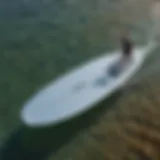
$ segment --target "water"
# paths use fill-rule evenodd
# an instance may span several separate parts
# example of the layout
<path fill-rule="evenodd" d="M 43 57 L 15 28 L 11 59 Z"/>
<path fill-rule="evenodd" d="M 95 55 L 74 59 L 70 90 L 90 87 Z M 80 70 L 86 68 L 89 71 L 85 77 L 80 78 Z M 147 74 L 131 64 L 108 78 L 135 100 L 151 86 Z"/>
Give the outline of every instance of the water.
<path fill-rule="evenodd" d="M 0 16 L 1 21 L 0 30 L 1 53 L 0 55 L 1 77 L 0 82 L 1 92 L 0 101 L 1 105 L 0 110 L 0 141 L 2 142 L 14 128 L 16 128 L 20 125 L 19 116 L 19 111 L 25 101 L 40 87 L 51 80 L 67 71 L 71 68 L 80 64 L 83 62 L 101 54 L 106 51 L 110 51 L 119 47 L 117 37 L 125 27 L 131 31 L 134 38 L 138 44 L 145 44 L 147 41 L 149 33 L 150 24 L 147 11 L 144 16 L 140 16 L 135 20 L 133 16 L 128 19 L 124 14 L 121 5 L 115 1 L 114 3 L 108 2 L 97 4 L 98 1 L 75 1 L 48 1 L 44 1 L 42 0 L 37 2 L 16 0 L 12 5 L 10 0 L 1 2 L 3 6 Z M 144 67 L 154 64 L 158 69 L 159 55 L 155 53 L 159 52 L 158 48 Z M 36 141 L 36 135 L 41 131 L 33 131 L 31 135 L 35 135 L 27 142 Z M 90 121 L 88 115 L 86 119 L 82 118 L 78 121 L 73 121 L 74 124 L 81 124 L 80 122 Z M 72 133 L 68 132 L 67 137 L 68 137 L 74 133 L 73 124 L 71 128 Z M 18 146 L 15 155 L 19 152 L 25 153 L 18 150 L 22 147 Z M 47 152 L 54 143 L 51 143 L 45 151 Z M 42 139 L 46 133 L 40 136 L 37 140 Z M 16 142 L 11 144 L 11 149 L 13 149 Z M 147 74 L 147 72 L 142 71 L 140 75 Z M 128 17 L 135 14 L 128 12 Z M 39 146 L 43 146 L 39 151 L 44 150 L 43 144 Z M 65 124 L 65 131 L 69 126 Z M 22 126 L 22 130 L 28 132 Z M 30 153 L 32 158 L 36 156 Z M 19 134 L 23 133 L 20 128 Z M 34 146 L 31 150 L 36 150 Z M 29 144 L 28 148 L 32 147 Z"/>

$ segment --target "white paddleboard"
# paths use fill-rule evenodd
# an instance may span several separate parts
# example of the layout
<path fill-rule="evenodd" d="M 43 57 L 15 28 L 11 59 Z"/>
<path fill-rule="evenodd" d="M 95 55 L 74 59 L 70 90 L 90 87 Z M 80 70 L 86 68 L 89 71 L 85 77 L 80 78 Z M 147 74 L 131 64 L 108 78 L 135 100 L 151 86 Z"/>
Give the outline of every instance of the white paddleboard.
<path fill-rule="evenodd" d="M 92 107 L 109 96 L 115 91 L 124 85 L 141 67 L 148 53 L 150 53 L 153 48 L 153 44 L 146 47 L 137 48 L 133 51 L 133 55 L 131 60 L 128 64 L 126 63 L 124 67 L 117 76 L 112 76 L 108 73 L 111 66 L 120 60 L 121 56 L 120 51 L 114 52 L 110 54 L 107 54 L 99 58 L 93 60 L 89 63 L 87 63 L 74 70 L 53 82 L 41 90 L 30 99 L 24 106 L 21 111 L 21 118 L 23 122 L 27 125 L 34 127 L 43 127 L 49 125 L 54 125 L 74 117 L 84 112 Z"/>

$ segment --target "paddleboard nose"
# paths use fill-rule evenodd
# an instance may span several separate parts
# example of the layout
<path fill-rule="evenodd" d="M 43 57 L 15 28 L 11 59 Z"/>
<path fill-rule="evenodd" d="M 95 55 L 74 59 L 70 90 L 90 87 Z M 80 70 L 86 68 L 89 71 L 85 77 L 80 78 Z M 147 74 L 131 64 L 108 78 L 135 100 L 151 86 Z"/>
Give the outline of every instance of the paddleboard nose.
<path fill-rule="evenodd" d="M 53 119 L 54 121 L 54 116 L 56 115 L 52 114 L 50 114 L 54 112 L 52 111 L 54 107 L 48 104 L 47 105 L 45 100 L 43 103 L 43 98 L 41 99 L 36 99 L 28 102 L 22 110 L 21 113 L 21 117 L 22 121 L 25 125 L 33 127 L 41 125 L 39 126 L 42 126 L 47 124 Z M 47 107 L 45 108 L 46 105 L 50 107 L 49 108 Z M 57 111 L 55 110 L 54 110 L 55 112 Z"/>
<path fill-rule="evenodd" d="M 25 110 L 24 109 L 21 113 L 21 119 L 24 124 L 30 126 L 34 126 L 34 122 L 35 123 L 37 124 L 35 120 L 36 119 L 33 119 L 32 115 L 28 114 L 27 115 Z"/>

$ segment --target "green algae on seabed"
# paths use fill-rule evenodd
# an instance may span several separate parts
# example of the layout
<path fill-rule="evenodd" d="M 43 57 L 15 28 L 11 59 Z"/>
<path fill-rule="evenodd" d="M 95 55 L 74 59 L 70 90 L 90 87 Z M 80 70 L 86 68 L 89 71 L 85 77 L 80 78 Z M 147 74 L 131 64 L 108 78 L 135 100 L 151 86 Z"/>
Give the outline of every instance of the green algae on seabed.
<path fill-rule="evenodd" d="M 160 159 L 160 111 L 159 107 L 160 103 L 159 97 L 160 91 L 160 75 L 156 75 L 160 72 L 158 71 L 154 74 L 150 75 L 150 78 L 144 80 L 133 86 L 129 88 L 124 92 L 122 96 L 116 103 L 114 107 L 107 112 L 101 115 L 98 122 L 93 122 L 92 126 L 82 131 L 56 153 L 52 153 L 54 154 L 47 160 L 64 160 L 68 159 L 73 160 L 110 160 L 129 159 L 136 160 L 143 157 L 143 159 L 152 159 L 156 160 Z"/>

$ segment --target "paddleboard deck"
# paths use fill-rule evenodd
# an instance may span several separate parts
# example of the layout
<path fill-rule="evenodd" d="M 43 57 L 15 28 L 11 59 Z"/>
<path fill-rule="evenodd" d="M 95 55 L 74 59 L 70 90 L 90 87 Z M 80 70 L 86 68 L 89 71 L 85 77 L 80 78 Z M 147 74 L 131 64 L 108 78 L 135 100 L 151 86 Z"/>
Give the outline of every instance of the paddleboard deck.
<path fill-rule="evenodd" d="M 117 63 L 121 58 L 121 54 L 118 52 L 113 52 L 112 54 L 108 54 L 103 56 L 83 65 L 78 68 L 71 71 L 71 72 L 51 83 L 32 97 L 24 106 L 21 112 L 21 118 L 24 123 L 30 126 L 35 127 L 40 127 L 49 125 L 53 125 L 64 121 L 69 119 L 79 114 L 80 114 L 89 109 L 105 98 L 109 96 L 115 91 L 124 85 L 129 78 L 131 78 L 140 68 L 148 52 L 150 52 L 153 46 L 148 46 L 141 48 L 135 48 L 130 62 L 125 64 L 120 70 L 117 75 L 110 72 L 112 66 L 119 64 Z M 116 67 L 119 69 L 119 66 Z"/>

